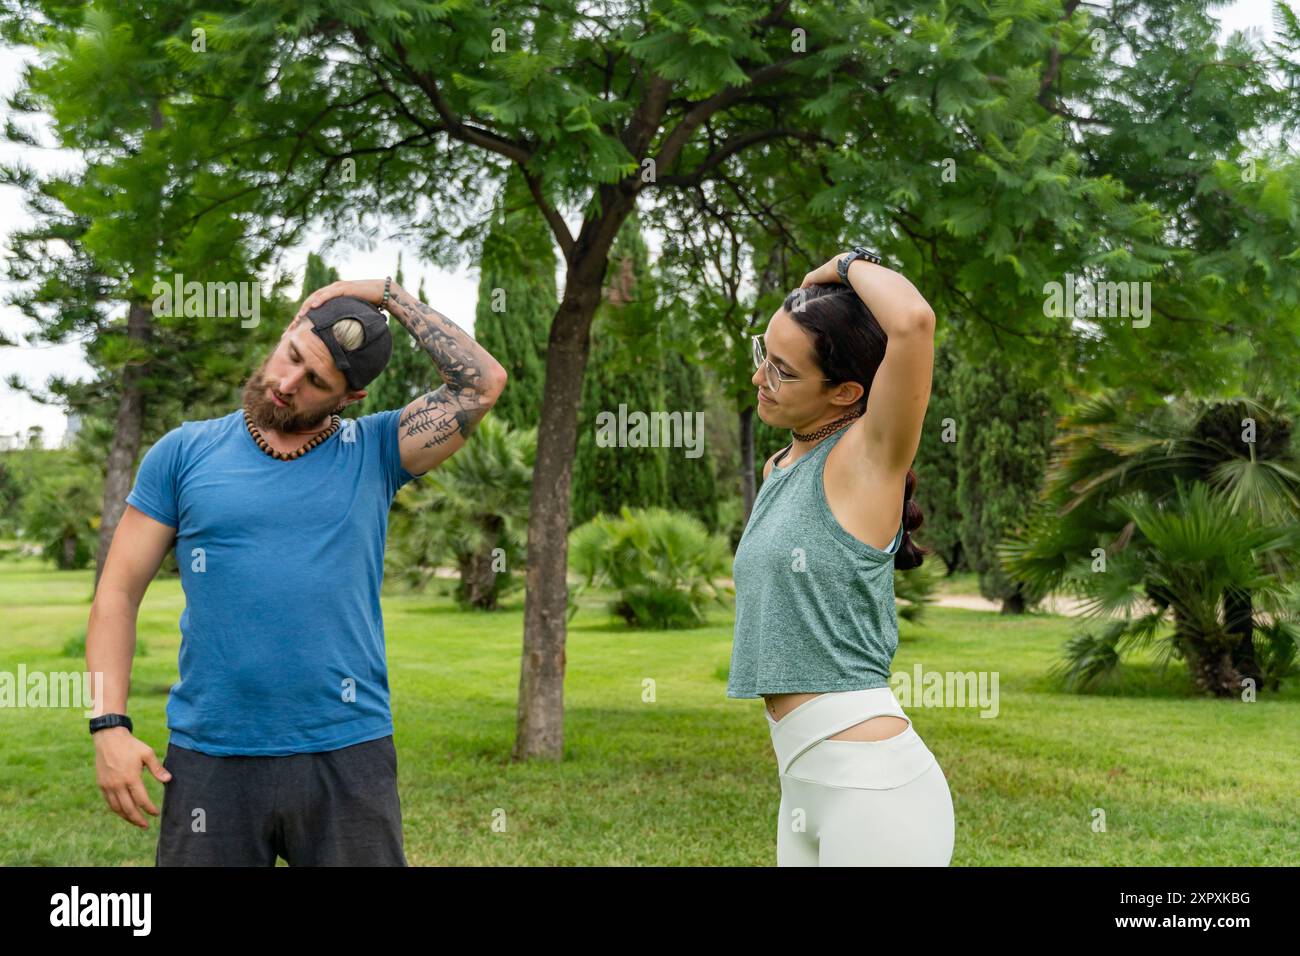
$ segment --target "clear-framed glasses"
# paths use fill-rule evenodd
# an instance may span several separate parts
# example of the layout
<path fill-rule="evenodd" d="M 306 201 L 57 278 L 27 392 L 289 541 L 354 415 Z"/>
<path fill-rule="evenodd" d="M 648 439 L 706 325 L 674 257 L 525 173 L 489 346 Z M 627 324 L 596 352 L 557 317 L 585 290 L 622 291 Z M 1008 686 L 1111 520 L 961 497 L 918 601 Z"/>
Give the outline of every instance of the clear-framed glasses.
<path fill-rule="evenodd" d="M 767 385 L 771 392 L 776 393 L 779 389 L 781 382 L 802 381 L 799 377 L 784 375 L 766 356 L 762 336 L 757 334 L 751 336 L 753 361 L 756 369 L 763 369 Z M 823 378 L 819 381 L 830 381 L 829 379 Z"/>

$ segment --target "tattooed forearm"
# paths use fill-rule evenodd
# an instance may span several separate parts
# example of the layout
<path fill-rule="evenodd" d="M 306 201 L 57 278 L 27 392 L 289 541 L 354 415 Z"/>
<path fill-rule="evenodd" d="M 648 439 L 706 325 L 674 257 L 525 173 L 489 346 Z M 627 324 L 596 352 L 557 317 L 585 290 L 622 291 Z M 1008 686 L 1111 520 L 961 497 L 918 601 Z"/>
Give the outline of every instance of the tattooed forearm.
<path fill-rule="evenodd" d="M 428 448 L 445 442 L 458 432 L 467 439 L 488 409 L 487 404 L 454 406 L 447 387 L 443 386 L 425 397 L 426 406 L 404 413 L 398 422 L 399 434 L 411 437 L 417 436 L 427 439 L 422 447 Z"/>
<path fill-rule="evenodd" d="M 466 440 L 491 406 L 493 399 L 490 394 L 503 371 L 495 359 L 453 322 L 399 287 L 390 292 L 391 313 L 410 333 L 436 364 L 445 384 L 424 396 L 423 404 L 413 402 L 398 421 L 399 437 L 423 439 L 423 448 L 443 444 L 458 433 Z"/>
<path fill-rule="evenodd" d="M 491 370 L 499 368 L 498 363 L 465 332 L 443 315 L 399 287 L 390 293 L 391 312 L 411 334 L 435 363 L 450 390 L 454 392 L 469 391 L 484 392 L 492 376 Z"/>

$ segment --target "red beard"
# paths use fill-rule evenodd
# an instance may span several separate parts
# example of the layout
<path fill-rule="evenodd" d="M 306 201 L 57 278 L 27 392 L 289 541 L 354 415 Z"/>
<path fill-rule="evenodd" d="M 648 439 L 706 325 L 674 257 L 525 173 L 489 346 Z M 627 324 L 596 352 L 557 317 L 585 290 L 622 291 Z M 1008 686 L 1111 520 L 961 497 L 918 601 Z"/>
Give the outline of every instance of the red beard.
<path fill-rule="evenodd" d="M 243 386 L 242 402 L 254 424 L 261 431 L 271 430 L 286 433 L 315 431 L 324 426 L 327 418 L 335 409 L 332 402 L 318 407 L 304 409 L 298 406 L 280 407 L 267 394 L 270 387 L 264 376 L 266 361 Z"/>

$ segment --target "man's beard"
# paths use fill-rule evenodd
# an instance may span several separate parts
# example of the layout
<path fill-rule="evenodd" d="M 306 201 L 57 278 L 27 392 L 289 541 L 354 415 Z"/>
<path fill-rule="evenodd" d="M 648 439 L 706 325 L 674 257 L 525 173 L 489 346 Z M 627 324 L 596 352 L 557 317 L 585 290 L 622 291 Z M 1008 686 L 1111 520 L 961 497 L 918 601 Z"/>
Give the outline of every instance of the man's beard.
<path fill-rule="evenodd" d="M 266 361 L 244 385 L 242 395 L 243 406 L 248 412 L 255 426 L 260 430 L 271 430 L 288 433 L 318 430 L 328 415 L 336 410 L 335 403 L 329 402 L 315 408 L 289 407 L 279 407 L 267 394 L 269 385 L 264 376 Z"/>

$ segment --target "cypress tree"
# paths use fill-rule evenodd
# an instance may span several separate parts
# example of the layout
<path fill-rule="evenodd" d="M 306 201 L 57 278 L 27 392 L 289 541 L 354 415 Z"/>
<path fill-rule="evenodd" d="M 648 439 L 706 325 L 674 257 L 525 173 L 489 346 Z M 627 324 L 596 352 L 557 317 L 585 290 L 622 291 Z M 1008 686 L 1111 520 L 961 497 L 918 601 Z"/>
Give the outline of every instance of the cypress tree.
<path fill-rule="evenodd" d="M 662 375 L 668 411 L 681 411 L 685 419 L 688 415 L 695 442 L 703 443 L 701 456 L 694 458 L 685 457 L 685 449 L 666 449 L 668 457 L 666 498 L 668 507 L 689 513 L 699 518 L 711 532 L 718 530 L 717 486 L 712 462 L 713 456 L 703 436 L 703 420 L 705 408 L 705 388 L 701 368 L 676 349 L 668 349 L 663 357 Z M 697 411 L 701 427 L 695 428 Z"/>
<path fill-rule="evenodd" d="M 620 405 L 626 405 L 626 414 L 664 412 L 688 415 L 693 429 L 697 412 L 704 412 L 705 398 L 701 370 L 683 354 L 689 340 L 683 320 L 660 309 L 658 287 L 636 214 L 625 223 L 615 241 L 600 305 L 592 326 L 592 350 L 584 387 L 573 484 L 573 524 L 580 524 L 600 513 L 617 513 L 620 507 L 666 507 L 691 513 L 713 530 L 717 525 L 716 485 L 707 444 L 700 458 L 686 458 L 686 447 L 601 447 L 597 444 L 598 418 L 604 411 L 618 417 Z M 660 435 L 661 443 L 673 436 Z"/>
<path fill-rule="evenodd" d="M 432 361 L 401 323 L 390 318 L 389 327 L 393 343 L 392 355 L 387 366 L 367 387 L 367 398 L 344 409 L 344 417 L 358 417 L 382 411 L 402 408 L 416 398 L 441 384 L 441 379 Z M 400 252 L 394 279 L 397 284 L 405 287 Z M 421 301 L 426 301 L 423 278 L 416 296 Z"/>
<path fill-rule="evenodd" d="M 612 248 L 600 303 L 592 323 L 590 356 L 579 414 L 577 448 L 573 469 L 573 525 L 579 525 L 600 513 L 617 513 L 621 506 L 639 507 L 665 506 L 667 479 L 665 449 L 648 447 L 599 447 L 596 442 L 601 413 L 619 414 L 619 405 L 625 405 L 627 414 L 663 409 L 663 388 L 660 353 L 662 334 L 656 320 L 653 290 L 647 274 L 648 255 L 635 213 L 622 226 Z"/>
<path fill-rule="evenodd" d="M 302 302 L 314 291 L 339 280 L 340 276 L 336 268 L 327 265 L 322 257 L 316 253 L 312 252 L 308 254 L 304 272 L 302 290 L 297 304 L 301 306 Z"/>
<path fill-rule="evenodd" d="M 960 438 L 957 447 L 957 506 L 961 515 L 959 531 L 964 554 L 971 569 L 978 573 L 981 594 L 990 600 L 1002 600 L 1004 613 L 1022 613 L 1025 609 L 1025 585 L 1011 580 L 1001 568 L 995 547 L 1028 517 L 1042 481 L 1055 428 L 1055 415 L 1050 396 L 1014 363 L 1000 362 L 996 352 L 985 363 L 958 362 L 955 378 Z"/>
<path fill-rule="evenodd" d="M 479 292 L 473 337 L 506 368 L 510 381 L 491 413 L 517 428 L 535 427 L 540 419 L 545 373 L 545 356 L 550 323 L 558 304 L 554 239 L 547 224 L 540 214 L 517 167 L 511 166 L 482 250 Z"/>
<path fill-rule="evenodd" d="M 923 527 L 918 533 L 918 543 L 933 550 L 944 562 L 949 575 L 966 568 L 960 531 L 962 512 L 957 499 L 959 442 L 967 438 L 963 423 L 970 427 L 971 420 L 961 418 L 958 411 L 956 389 L 956 367 L 961 353 L 956 344 L 956 336 L 950 332 L 941 336 L 935 347 L 931 393 L 922 430 L 920 443 L 913 468 L 917 476 L 915 498 L 923 514 Z"/>

